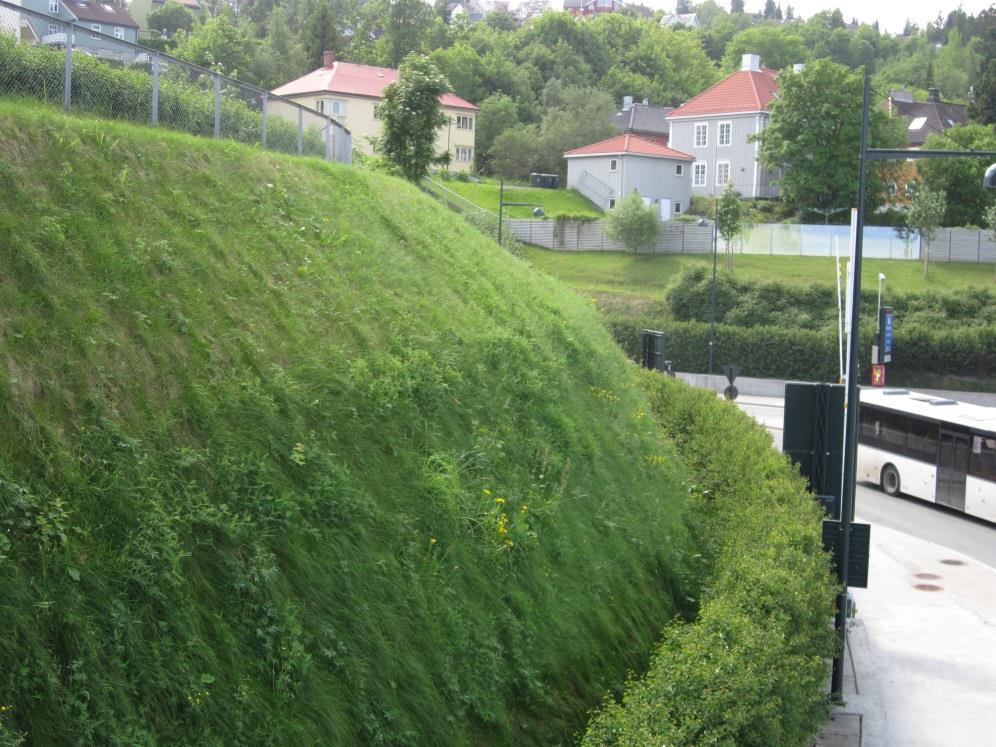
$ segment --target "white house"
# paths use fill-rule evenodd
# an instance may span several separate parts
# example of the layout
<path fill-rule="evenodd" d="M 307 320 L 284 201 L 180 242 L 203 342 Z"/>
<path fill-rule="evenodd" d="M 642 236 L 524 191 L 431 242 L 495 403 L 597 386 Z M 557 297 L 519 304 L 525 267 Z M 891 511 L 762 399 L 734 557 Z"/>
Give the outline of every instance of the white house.
<path fill-rule="evenodd" d="M 688 209 L 691 192 L 689 170 L 694 157 L 629 132 L 612 138 L 566 152 L 564 156 L 568 164 L 567 184 L 605 211 L 614 208 L 617 201 L 635 189 L 647 204 L 657 204 L 661 220 L 667 220 Z"/>

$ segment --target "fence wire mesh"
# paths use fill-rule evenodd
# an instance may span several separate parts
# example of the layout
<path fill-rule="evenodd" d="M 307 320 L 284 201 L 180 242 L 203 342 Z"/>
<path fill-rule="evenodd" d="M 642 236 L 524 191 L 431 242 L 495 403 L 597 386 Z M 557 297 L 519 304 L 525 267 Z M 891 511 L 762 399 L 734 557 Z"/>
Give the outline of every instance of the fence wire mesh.
<path fill-rule="evenodd" d="M 206 137 L 220 137 L 275 150 L 350 163 L 352 155 L 351 135 L 342 125 L 322 114 L 263 90 L 118 37 L 125 30 L 117 28 L 114 36 L 58 17 L 37 12 L 0 0 L 0 95 L 22 96 L 99 116 L 164 127 Z"/>

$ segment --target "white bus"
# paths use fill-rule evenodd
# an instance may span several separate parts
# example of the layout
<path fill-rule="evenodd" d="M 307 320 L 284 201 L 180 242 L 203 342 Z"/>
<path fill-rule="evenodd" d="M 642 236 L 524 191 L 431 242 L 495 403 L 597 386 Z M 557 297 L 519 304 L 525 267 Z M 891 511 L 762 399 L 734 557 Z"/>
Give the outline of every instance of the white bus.
<path fill-rule="evenodd" d="M 861 395 L 857 479 L 878 483 L 888 495 L 903 494 L 944 505 L 990 522 L 996 522 L 996 408 L 975 405 L 899 389 L 862 388 Z"/>

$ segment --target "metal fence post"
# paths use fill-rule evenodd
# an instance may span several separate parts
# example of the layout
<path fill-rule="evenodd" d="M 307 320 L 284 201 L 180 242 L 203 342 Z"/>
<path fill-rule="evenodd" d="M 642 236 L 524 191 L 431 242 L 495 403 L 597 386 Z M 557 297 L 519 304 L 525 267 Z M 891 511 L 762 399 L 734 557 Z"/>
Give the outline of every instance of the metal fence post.
<path fill-rule="evenodd" d="M 64 107 L 66 111 L 70 111 L 72 95 L 71 97 L 73 41 L 74 33 L 72 24 L 66 24 L 65 29 L 66 38 L 65 55 L 64 92 Z"/>
<path fill-rule="evenodd" d="M 214 137 L 219 139 L 221 132 L 221 80 L 220 75 L 215 74 L 214 79 L 214 103 L 215 107 L 214 116 Z"/>
<path fill-rule="evenodd" d="M 268 92 L 264 92 L 262 95 L 261 108 L 262 119 L 261 132 L 261 146 L 265 149 L 267 145 L 267 128 L 268 106 Z"/>
<path fill-rule="evenodd" d="M 160 63 L 160 58 L 159 54 L 154 54 L 152 60 L 152 126 L 158 126 L 159 116 L 159 85 Z"/>
<path fill-rule="evenodd" d="M 297 154 L 301 155 L 303 151 L 303 108 L 298 105 L 298 121 L 297 144 Z"/>

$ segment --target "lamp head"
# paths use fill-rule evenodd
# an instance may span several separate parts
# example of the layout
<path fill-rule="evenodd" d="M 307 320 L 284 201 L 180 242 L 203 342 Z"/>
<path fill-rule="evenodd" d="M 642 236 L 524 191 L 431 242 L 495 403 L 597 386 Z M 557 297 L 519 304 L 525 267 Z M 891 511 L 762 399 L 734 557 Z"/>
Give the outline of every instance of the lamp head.
<path fill-rule="evenodd" d="M 541 207 L 535 207 L 532 212 L 533 216 L 538 218 L 540 217 L 544 217 L 545 215 L 544 209 Z"/>
<path fill-rule="evenodd" d="M 883 281 L 887 278 L 886 277 L 884 273 L 879 273 L 878 275 L 878 279 L 879 281 Z"/>
<path fill-rule="evenodd" d="M 996 189 L 996 162 L 988 167 L 985 173 L 983 183 L 984 187 L 988 189 Z"/>

